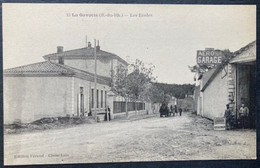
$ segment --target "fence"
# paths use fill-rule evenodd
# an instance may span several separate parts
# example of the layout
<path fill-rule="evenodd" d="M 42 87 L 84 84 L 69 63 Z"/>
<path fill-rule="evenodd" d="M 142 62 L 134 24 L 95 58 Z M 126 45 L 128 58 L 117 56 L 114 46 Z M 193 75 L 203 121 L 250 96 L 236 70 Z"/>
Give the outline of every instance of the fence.
<path fill-rule="evenodd" d="M 127 111 L 143 110 L 145 110 L 145 103 L 141 102 L 127 102 Z M 125 107 L 126 103 L 121 101 L 114 101 L 113 104 L 113 113 L 119 113 L 126 112 L 125 109 L 126 109 Z"/>

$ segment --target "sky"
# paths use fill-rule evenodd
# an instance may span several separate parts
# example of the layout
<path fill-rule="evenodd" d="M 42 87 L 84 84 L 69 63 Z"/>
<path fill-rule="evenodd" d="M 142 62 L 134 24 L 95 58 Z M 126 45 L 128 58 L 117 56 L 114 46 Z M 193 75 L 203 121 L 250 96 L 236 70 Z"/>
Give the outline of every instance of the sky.
<path fill-rule="evenodd" d="M 196 51 L 206 49 L 204 48 L 227 49 L 234 51 L 238 50 L 252 41 L 256 40 L 256 5 L 141 5 L 91 4 L 13 4 L 3 3 L 3 69 L 44 61 L 43 56 L 57 51 L 57 46 L 63 46 L 65 51 L 73 49 L 82 48 L 86 46 L 86 37 L 93 45 L 94 39 L 98 39 L 101 49 L 115 54 L 128 61 L 139 59 L 146 63 L 151 63 L 155 66 L 154 73 L 158 82 L 182 84 L 193 83 L 194 74 L 190 72 L 188 66 L 196 65 Z"/>

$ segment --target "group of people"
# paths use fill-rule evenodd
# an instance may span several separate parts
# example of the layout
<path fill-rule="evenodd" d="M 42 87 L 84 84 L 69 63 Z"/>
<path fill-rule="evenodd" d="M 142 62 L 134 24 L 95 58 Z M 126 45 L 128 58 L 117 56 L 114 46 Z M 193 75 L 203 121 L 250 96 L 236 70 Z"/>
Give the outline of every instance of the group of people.
<path fill-rule="evenodd" d="M 164 116 L 162 115 L 169 116 L 172 114 L 174 115 L 172 116 L 177 115 L 178 115 L 178 112 L 181 117 L 182 113 L 182 109 L 180 107 L 178 110 L 177 105 L 171 105 L 170 108 L 168 107 L 166 103 L 162 103 L 162 104 L 159 111 L 160 113 L 160 117 Z"/>
<path fill-rule="evenodd" d="M 237 121 L 238 125 L 242 128 L 246 128 L 248 127 L 249 115 L 249 111 L 248 107 L 245 106 L 245 104 L 242 104 L 239 110 L 238 115 Z M 229 129 L 233 128 L 236 123 L 235 119 L 235 115 L 233 114 L 231 109 L 230 108 L 228 103 L 226 106 L 226 108 L 224 116 L 226 119 L 226 125 L 227 129 Z"/>

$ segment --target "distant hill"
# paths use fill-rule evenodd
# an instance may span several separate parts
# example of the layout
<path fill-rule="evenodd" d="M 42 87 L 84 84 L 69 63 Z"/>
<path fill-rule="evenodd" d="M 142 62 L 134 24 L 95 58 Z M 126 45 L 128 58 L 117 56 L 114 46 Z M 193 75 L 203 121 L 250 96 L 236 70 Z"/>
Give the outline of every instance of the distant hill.
<path fill-rule="evenodd" d="M 153 83 L 153 85 L 154 85 L 160 90 L 164 91 L 165 94 L 168 94 L 175 97 L 179 99 L 185 98 L 185 96 L 186 94 L 193 95 L 193 90 L 194 92 L 195 85 L 189 84 L 174 84 L 158 83 Z"/>

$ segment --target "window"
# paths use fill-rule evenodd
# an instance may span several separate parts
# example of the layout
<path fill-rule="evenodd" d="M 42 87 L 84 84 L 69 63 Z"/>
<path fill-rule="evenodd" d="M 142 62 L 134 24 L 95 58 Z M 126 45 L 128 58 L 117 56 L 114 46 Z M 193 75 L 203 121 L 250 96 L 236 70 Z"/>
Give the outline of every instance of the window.
<path fill-rule="evenodd" d="M 64 60 L 63 57 L 59 57 L 58 62 L 58 63 L 63 65 L 64 64 Z"/>
<path fill-rule="evenodd" d="M 107 107 L 107 91 L 105 91 L 105 107 Z"/>
<path fill-rule="evenodd" d="M 96 97 L 96 101 L 97 103 L 96 107 L 99 108 L 99 91 L 98 89 L 96 95 L 97 93 Z"/>
<path fill-rule="evenodd" d="M 94 108 L 94 89 L 91 89 L 91 107 Z"/>
<path fill-rule="evenodd" d="M 83 87 L 80 87 L 80 94 L 83 94 Z"/>
<path fill-rule="evenodd" d="M 101 108 L 103 108 L 103 90 L 101 90 Z"/>

